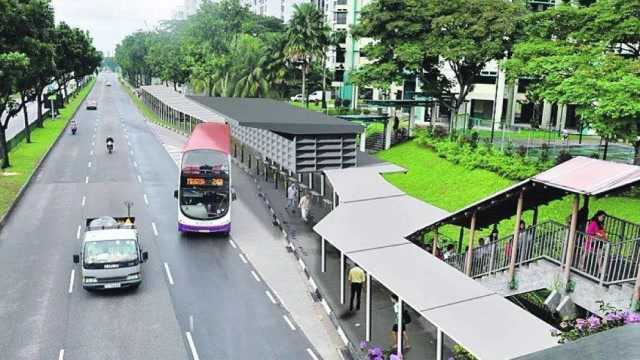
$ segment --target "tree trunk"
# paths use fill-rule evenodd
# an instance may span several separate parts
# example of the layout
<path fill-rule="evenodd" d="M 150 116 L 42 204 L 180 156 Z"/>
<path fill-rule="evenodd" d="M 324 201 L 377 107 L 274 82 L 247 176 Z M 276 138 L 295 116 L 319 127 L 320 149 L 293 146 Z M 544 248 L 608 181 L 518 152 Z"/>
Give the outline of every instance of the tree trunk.
<path fill-rule="evenodd" d="M 63 86 L 64 96 L 63 102 L 67 100 L 68 95 L 67 88 L 67 82 L 65 81 Z"/>
<path fill-rule="evenodd" d="M 37 96 L 36 101 L 37 99 L 37 118 L 36 123 L 38 128 L 43 128 L 43 124 L 42 103 L 42 93 L 44 89 L 40 89 Z"/>
<path fill-rule="evenodd" d="M 603 158 L 601 159 L 605 160 L 607 159 L 608 147 L 609 143 L 609 139 L 607 138 L 605 138 L 605 143 L 604 147 Z"/>
<path fill-rule="evenodd" d="M 6 137 L 5 128 L 1 123 L 0 126 L 0 155 L 2 158 L 2 163 L 0 167 L 2 169 L 4 169 L 10 166 L 9 155 L 8 147 Z M 1 121 L 1 116 L 0 118 L 0 123 Z"/>
<path fill-rule="evenodd" d="M 174 91 L 177 91 L 177 85 L 175 81 L 173 83 L 173 87 Z"/>
<path fill-rule="evenodd" d="M 21 100 L 23 104 L 23 110 L 24 124 L 25 138 L 27 143 L 31 143 L 30 134 L 30 129 L 28 116 L 27 105 L 27 100 L 23 93 L 22 95 L 21 93 Z"/>
<path fill-rule="evenodd" d="M 207 88 L 208 86 L 207 92 L 209 97 L 211 97 L 213 92 L 213 80 L 210 79 L 207 83 Z"/>
<path fill-rule="evenodd" d="M 326 94 L 326 56 L 324 56 L 323 59 L 323 70 L 322 91 L 322 109 L 327 109 Z"/>
<path fill-rule="evenodd" d="M 634 142 L 634 157 L 633 164 L 636 165 L 640 165 L 640 139 L 639 139 Z"/>
<path fill-rule="evenodd" d="M 306 62 L 302 67 L 302 96 L 305 107 L 309 108 L 308 107 L 308 100 L 306 94 Z"/>

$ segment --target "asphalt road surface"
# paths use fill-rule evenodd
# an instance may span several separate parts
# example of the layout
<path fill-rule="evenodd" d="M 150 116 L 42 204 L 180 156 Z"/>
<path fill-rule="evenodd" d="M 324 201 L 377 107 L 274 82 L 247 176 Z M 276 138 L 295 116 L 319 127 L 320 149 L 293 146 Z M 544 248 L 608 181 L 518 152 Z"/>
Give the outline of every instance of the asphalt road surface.
<path fill-rule="evenodd" d="M 314 359 L 310 343 L 281 306 L 273 302 L 272 293 L 234 243 L 233 236 L 242 236 L 242 231 L 232 230 L 232 237 L 212 236 L 183 236 L 176 231 L 177 204 L 173 196 L 178 177 L 176 165 L 150 130 L 113 75 L 109 74 L 100 77 L 90 97 L 98 100 L 98 111 L 88 111 L 83 107 L 76 116 L 79 128 L 77 136 L 66 133 L 53 151 L 0 234 L 0 359 L 11 359 Z M 133 212 L 145 250 L 149 251 L 150 261 L 143 265 L 144 281 L 138 290 L 107 293 L 88 293 L 80 285 L 79 268 L 72 263 L 72 254 L 78 253 L 82 234 L 80 228 L 86 217 L 127 215 L 124 203 L 128 200 L 134 202 Z M 256 224 L 235 216 L 231 228 L 264 227 L 265 232 L 272 231 L 265 222 Z M 108 135 L 115 139 L 115 153 L 106 154 L 105 139 Z M 240 200 L 233 203 L 232 209 L 249 205 Z M 106 79 L 112 83 L 112 87 L 103 86 Z"/>

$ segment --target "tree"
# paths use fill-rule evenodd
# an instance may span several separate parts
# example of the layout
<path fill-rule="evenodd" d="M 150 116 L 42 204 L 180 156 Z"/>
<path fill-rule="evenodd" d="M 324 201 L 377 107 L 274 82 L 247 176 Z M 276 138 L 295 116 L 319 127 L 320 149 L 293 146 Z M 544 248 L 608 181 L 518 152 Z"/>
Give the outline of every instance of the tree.
<path fill-rule="evenodd" d="M 19 108 L 13 96 L 18 89 L 18 83 L 28 70 L 29 61 L 25 54 L 14 52 L 0 52 L 0 151 L 2 158 L 2 164 L 1 168 L 6 168 L 10 166 L 9 155 L 9 150 L 7 145 L 6 132 L 9 120 L 15 113 L 19 112 Z M 5 115 L 5 120 L 1 121 L 3 115 Z"/>
<path fill-rule="evenodd" d="M 308 106 L 308 101 L 306 91 L 306 76 L 310 65 L 313 59 L 323 57 L 325 48 L 328 42 L 327 35 L 329 31 L 325 25 L 322 13 L 312 3 L 294 4 L 294 13 L 290 21 L 286 34 L 288 41 L 286 53 L 293 61 L 301 64 L 302 70 L 302 95 L 306 105 Z"/>

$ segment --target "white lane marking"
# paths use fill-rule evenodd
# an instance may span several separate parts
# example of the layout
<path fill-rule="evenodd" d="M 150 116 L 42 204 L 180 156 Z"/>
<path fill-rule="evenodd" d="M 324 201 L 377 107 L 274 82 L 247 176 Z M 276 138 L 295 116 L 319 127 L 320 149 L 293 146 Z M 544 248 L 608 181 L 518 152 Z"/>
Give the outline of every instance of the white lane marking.
<path fill-rule="evenodd" d="M 328 316 L 329 315 L 331 314 L 331 309 L 325 299 L 323 298 L 321 301 L 321 303 L 324 309 Z"/>
<path fill-rule="evenodd" d="M 244 263 L 246 264 L 247 262 L 246 258 L 241 254 L 239 254 L 239 256 Z"/>
<path fill-rule="evenodd" d="M 165 270 L 168 280 L 171 285 L 174 285 L 174 281 L 169 267 L 168 263 L 164 262 L 164 266 Z"/>
<path fill-rule="evenodd" d="M 140 175 L 137 175 L 137 179 L 140 184 L 142 181 L 142 180 Z"/>
<path fill-rule="evenodd" d="M 90 156 L 93 156 L 94 152 L 92 149 L 90 152 Z"/>
<path fill-rule="evenodd" d="M 83 196 L 82 198 L 82 202 L 81 206 L 84 207 L 86 202 L 86 196 Z"/>
<path fill-rule="evenodd" d="M 309 348 L 306 348 L 307 352 L 313 360 L 318 360 L 318 358 L 313 351 Z"/>
<path fill-rule="evenodd" d="M 158 232 L 155 222 L 152 222 L 152 226 L 154 234 L 157 238 L 158 235 Z"/>
<path fill-rule="evenodd" d="M 276 300 L 271 293 L 267 290 L 265 292 L 270 301 L 274 304 L 277 304 L 277 301 Z"/>
<path fill-rule="evenodd" d="M 58 360 L 63 360 L 64 358 L 64 349 L 61 349 L 59 353 Z"/>
<path fill-rule="evenodd" d="M 348 345 L 349 341 L 346 335 L 341 327 L 338 327 L 337 332 L 340 337 L 345 345 Z"/>
<path fill-rule="evenodd" d="M 72 271 L 70 277 L 70 281 L 68 291 L 69 295 L 70 294 L 72 293 L 73 289 L 75 274 L 75 269 L 72 269 Z"/>
<path fill-rule="evenodd" d="M 144 194 L 144 200 L 146 205 L 149 205 L 149 203 L 148 199 L 147 194 Z"/>
<path fill-rule="evenodd" d="M 82 225 L 78 225 L 76 236 L 78 240 L 80 238 L 81 226 Z"/>
<path fill-rule="evenodd" d="M 92 166 L 92 164 L 89 160 L 88 164 L 88 168 L 91 168 Z"/>
<path fill-rule="evenodd" d="M 131 151 L 130 149 L 130 154 L 133 155 L 134 154 L 132 149 Z"/>
<path fill-rule="evenodd" d="M 295 331 L 296 329 L 292 322 L 291 321 L 287 316 L 288 315 L 283 315 L 284 320 L 285 320 L 292 331 Z"/>
<path fill-rule="evenodd" d="M 186 335 L 188 343 L 193 359 L 194 360 L 200 360 L 194 343 L 190 332 L 186 332 Z"/>
<path fill-rule="evenodd" d="M 131 146 L 131 144 L 128 140 L 127 144 L 130 148 Z"/>
<path fill-rule="evenodd" d="M 85 181 L 86 185 L 89 181 L 89 176 L 86 176 Z"/>
<path fill-rule="evenodd" d="M 136 161 L 133 162 L 134 166 L 134 167 L 138 167 L 138 165 Z"/>
<path fill-rule="evenodd" d="M 286 306 L 284 302 L 278 293 L 275 289 L 272 289 L 273 293 L 276 297 L 281 305 L 286 308 Z"/>
<path fill-rule="evenodd" d="M 237 248 L 236 244 L 234 243 L 232 239 L 227 240 L 229 241 L 229 242 L 233 248 Z"/>
<path fill-rule="evenodd" d="M 255 271 L 253 270 L 251 270 L 251 273 L 254 278 L 257 282 L 261 282 L 260 278 L 259 277 Z"/>
<path fill-rule="evenodd" d="M 95 142 L 92 142 L 92 147 L 95 147 Z"/>

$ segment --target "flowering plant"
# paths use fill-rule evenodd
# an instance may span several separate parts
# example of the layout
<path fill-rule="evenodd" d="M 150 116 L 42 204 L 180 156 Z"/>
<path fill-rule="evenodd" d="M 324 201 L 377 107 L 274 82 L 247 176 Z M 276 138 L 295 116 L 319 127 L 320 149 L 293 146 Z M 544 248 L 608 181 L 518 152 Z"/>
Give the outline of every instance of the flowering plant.
<path fill-rule="evenodd" d="M 559 343 L 565 343 L 571 341 L 593 334 L 617 327 L 632 323 L 640 323 L 640 313 L 634 312 L 627 310 L 621 310 L 607 304 L 602 301 L 598 301 L 600 311 L 605 315 L 602 317 L 592 315 L 586 318 L 578 318 L 572 321 L 565 321 L 560 324 L 560 331 L 554 330 L 551 335 L 559 337 Z"/>
<path fill-rule="evenodd" d="M 449 358 L 448 360 L 477 360 L 477 358 L 475 357 L 469 352 L 461 346 L 459 345 L 454 345 L 453 350 L 454 356 Z"/>
<path fill-rule="evenodd" d="M 383 351 L 381 347 L 377 346 L 371 346 L 368 342 L 364 340 L 360 342 L 360 350 L 366 353 L 366 360 L 402 360 L 402 356 L 394 354 L 388 354 L 384 351 Z"/>

